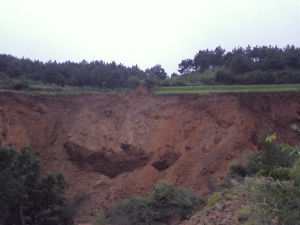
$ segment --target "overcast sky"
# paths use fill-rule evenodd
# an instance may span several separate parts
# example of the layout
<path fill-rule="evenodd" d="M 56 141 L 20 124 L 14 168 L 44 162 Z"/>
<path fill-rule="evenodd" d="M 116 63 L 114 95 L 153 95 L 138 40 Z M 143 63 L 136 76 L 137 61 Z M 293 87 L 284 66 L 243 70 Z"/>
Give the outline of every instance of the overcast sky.
<path fill-rule="evenodd" d="M 0 53 L 46 61 L 51 60 L 64 61 L 69 60 L 78 62 L 84 59 L 88 61 L 95 60 L 114 61 L 129 66 L 137 64 L 140 68 L 144 69 L 160 63 L 169 74 L 177 71 L 178 65 L 182 59 L 191 58 L 201 49 L 214 49 L 219 44 L 228 51 L 237 46 L 258 45 L 277 45 L 282 47 L 288 44 L 293 44 L 300 47 L 300 0 L 145 0 L 0 0 Z"/>

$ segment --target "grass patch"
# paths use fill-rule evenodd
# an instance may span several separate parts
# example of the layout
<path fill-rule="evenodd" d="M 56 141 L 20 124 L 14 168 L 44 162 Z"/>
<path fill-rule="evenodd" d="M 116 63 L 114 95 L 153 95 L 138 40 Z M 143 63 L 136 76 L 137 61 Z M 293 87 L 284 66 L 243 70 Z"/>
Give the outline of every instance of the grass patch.
<path fill-rule="evenodd" d="M 223 191 L 219 191 L 215 192 L 208 196 L 207 200 L 206 201 L 206 206 L 201 210 L 199 211 L 194 215 L 199 216 L 204 216 L 208 215 L 210 211 L 214 210 L 217 203 L 220 203 L 222 207 L 225 206 L 230 202 L 238 198 L 239 192 L 240 191 L 234 188 L 230 188 Z"/>
<path fill-rule="evenodd" d="M 121 89 L 113 90 L 96 88 L 88 87 L 80 87 L 64 86 L 64 87 L 51 84 L 46 84 L 48 85 L 42 84 L 30 84 L 29 89 L 24 91 L 28 93 L 39 94 L 110 94 L 124 92 L 131 90 L 129 88 L 125 89 Z"/>
<path fill-rule="evenodd" d="M 229 189 L 225 191 L 224 195 L 224 199 L 229 200 L 233 200 L 237 198 L 238 192 L 234 189 Z"/>
<path fill-rule="evenodd" d="M 204 95 L 213 94 L 236 93 L 273 93 L 296 92 L 300 91 L 300 84 L 282 84 L 278 85 L 227 85 L 205 86 L 206 85 L 198 86 L 186 86 L 164 87 L 158 87 L 153 89 L 154 94 L 158 95 L 179 94 L 193 94 Z"/>
<path fill-rule="evenodd" d="M 153 93 L 156 95 L 181 95 L 185 94 L 190 95 L 208 95 L 215 94 L 238 93 L 285 93 L 296 92 L 300 91 L 300 84 L 294 84 L 260 85 L 210 85 L 188 86 L 180 86 L 180 81 L 177 86 L 157 87 L 153 88 Z M 27 80 L 11 80 L 11 84 L 4 86 L 6 87 L 0 85 L 0 89 L 12 91 L 20 91 L 31 94 L 47 95 L 66 94 L 115 94 L 124 92 L 128 92 L 132 90 L 131 88 L 113 89 L 102 89 L 95 87 L 86 86 L 82 87 L 64 86 L 60 86 L 53 84 L 48 84 L 37 81 Z M 210 71 L 207 73 L 207 77 L 211 77 L 216 71 Z M 196 84 L 200 84 L 195 80 L 191 83 Z M 195 78 L 197 75 L 195 72 Z"/>
<path fill-rule="evenodd" d="M 25 92 L 23 93 L 42 95 L 47 95 L 68 94 L 114 94 L 123 92 L 127 92 L 131 90 L 130 88 L 116 89 L 113 90 L 109 89 L 102 89 L 94 87 L 90 87 L 86 86 L 82 87 L 64 86 L 60 86 L 53 84 L 47 84 L 40 82 L 28 80 L 26 80 L 27 86 L 26 88 L 17 89 L 11 88 L 1 88 L 0 84 L 0 89 L 4 91 Z"/>
<path fill-rule="evenodd" d="M 248 205 L 243 205 L 245 206 L 242 206 L 240 210 L 236 211 L 235 215 L 237 219 L 237 221 L 241 224 L 245 224 L 251 216 L 252 212 L 252 208 Z M 250 225 L 252 224 L 247 223 Z"/>
<path fill-rule="evenodd" d="M 207 207 L 211 208 L 212 207 L 217 203 L 222 200 L 224 199 L 229 201 L 233 200 L 237 197 L 238 193 L 235 189 L 231 188 L 223 191 L 217 192 L 215 192 L 208 197 L 207 202 Z"/>
<path fill-rule="evenodd" d="M 214 205 L 222 199 L 222 193 L 220 192 L 216 192 L 214 193 L 208 197 L 207 202 L 207 206 L 210 207 L 214 206 Z"/>

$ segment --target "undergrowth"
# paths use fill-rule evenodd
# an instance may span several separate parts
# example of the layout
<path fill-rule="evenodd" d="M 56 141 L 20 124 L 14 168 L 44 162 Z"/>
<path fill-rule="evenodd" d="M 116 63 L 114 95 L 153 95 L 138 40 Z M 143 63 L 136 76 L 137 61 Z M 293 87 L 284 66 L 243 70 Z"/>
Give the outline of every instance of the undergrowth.
<path fill-rule="evenodd" d="M 240 213 L 244 219 L 242 224 L 253 225 L 263 225 L 267 224 L 284 225 L 296 225 L 300 224 L 300 152 L 298 147 L 293 147 L 276 143 L 276 135 L 274 134 L 263 139 L 259 144 L 259 148 L 260 152 L 250 157 L 244 166 L 242 165 L 233 165 L 230 169 L 229 177 L 242 183 L 242 185 L 246 198 L 245 211 Z"/>
<path fill-rule="evenodd" d="M 186 189 L 177 188 L 165 182 L 161 182 L 154 187 L 147 197 L 132 197 L 106 209 L 94 219 L 94 225 L 116 224 L 129 225 L 151 225 L 168 224 L 174 219 L 185 219 L 192 215 L 195 210 L 200 208 L 204 205 L 204 201 L 197 196 L 192 192 Z"/>

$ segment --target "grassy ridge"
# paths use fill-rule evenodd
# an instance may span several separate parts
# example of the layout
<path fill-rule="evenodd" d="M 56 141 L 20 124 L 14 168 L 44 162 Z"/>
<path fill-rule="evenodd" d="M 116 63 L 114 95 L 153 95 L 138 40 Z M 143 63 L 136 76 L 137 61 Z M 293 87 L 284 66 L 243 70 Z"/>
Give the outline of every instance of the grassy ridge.
<path fill-rule="evenodd" d="M 239 93 L 275 93 L 292 92 L 296 92 L 300 91 L 300 84 L 272 84 L 270 85 L 209 85 L 187 86 L 174 86 L 156 87 L 152 88 L 154 94 L 158 95 L 187 94 L 205 95 L 212 94 Z M 88 87 L 80 87 L 64 86 L 64 87 L 53 84 L 46 84 L 38 82 L 31 81 L 27 81 L 27 85 L 26 88 L 18 90 L 16 89 L 5 89 L 3 90 L 19 91 L 28 93 L 33 94 L 44 94 L 48 95 L 63 94 L 113 94 L 123 92 L 128 92 L 132 89 L 128 88 L 118 89 L 113 90 L 109 89 L 104 89 Z M 0 90 L 2 89 L 0 86 Z"/>
<path fill-rule="evenodd" d="M 126 91 L 128 91 L 124 89 L 120 90 L 107 90 L 98 88 L 84 87 L 81 88 L 69 86 L 65 86 L 63 87 L 51 84 L 46 85 L 42 84 L 31 84 L 28 90 L 24 90 L 25 92 L 35 94 L 83 94 L 111 94 Z"/>
<path fill-rule="evenodd" d="M 154 94 L 160 95 L 169 94 L 196 94 L 203 95 L 210 94 L 233 93 L 262 93 L 285 92 L 295 92 L 300 91 L 300 84 L 283 84 L 281 85 L 229 85 L 207 86 L 184 86 L 166 87 L 162 87 L 154 88 Z"/>
<path fill-rule="evenodd" d="M 79 88 L 80 87 L 64 86 L 64 87 L 53 84 L 46 84 L 35 82 L 30 81 L 29 83 L 28 81 L 28 85 L 26 88 L 18 90 L 10 89 L 1 89 L 0 87 L 0 91 L 24 92 L 29 94 L 46 95 L 68 94 L 112 94 L 129 91 L 130 90 L 129 88 L 125 89 L 125 88 L 121 89 L 113 90 L 89 87 L 87 86 Z"/>

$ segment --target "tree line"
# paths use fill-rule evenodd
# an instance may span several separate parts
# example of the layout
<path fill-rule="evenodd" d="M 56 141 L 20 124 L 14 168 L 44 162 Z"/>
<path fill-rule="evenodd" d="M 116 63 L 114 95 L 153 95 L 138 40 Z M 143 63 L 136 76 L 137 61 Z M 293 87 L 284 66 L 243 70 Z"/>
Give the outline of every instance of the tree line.
<path fill-rule="evenodd" d="M 111 89 L 126 88 L 136 84 L 136 82 L 140 80 L 158 80 L 156 79 L 162 80 L 166 79 L 167 74 L 161 65 L 156 65 L 144 71 L 140 69 L 137 65 L 129 67 L 119 64 L 115 62 L 107 63 L 101 60 L 97 61 L 88 62 L 84 60 L 78 63 L 67 61 L 62 63 L 54 61 L 43 62 L 26 58 L 18 58 L 10 55 L 2 54 L 0 56 L 0 71 L 2 75 L 12 79 L 25 79 L 39 81 L 44 83 L 55 84 L 62 86 L 66 85 L 79 87 L 88 86 L 106 89 Z"/>
<path fill-rule="evenodd" d="M 292 45 L 288 45 L 284 48 L 280 48 L 271 46 L 253 47 L 249 46 L 245 48 L 239 47 L 227 52 L 219 46 L 213 50 L 201 50 L 195 55 L 193 59 L 187 59 L 183 60 L 179 65 L 178 71 L 182 74 L 193 72 L 202 72 L 209 68 L 218 67 L 226 67 L 237 73 L 243 73 L 248 72 L 254 70 L 282 70 L 287 68 L 291 68 L 300 69 L 300 49 Z"/>
<path fill-rule="evenodd" d="M 202 73 L 209 69 L 217 68 L 218 70 L 214 78 L 207 82 L 214 82 L 218 84 L 262 84 L 285 83 L 300 83 L 300 49 L 292 45 L 287 45 L 286 47 L 282 48 L 271 46 L 257 46 L 253 47 L 249 46 L 245 48 L 239 47 L 227 52 L 219 46 L 213 50 L 201 50 L 191 59 L 184 59 L 179 65 L 179 70 L 180 74 L 185 75 L 193 73 Z"/>
<path fill-rule="evenodd" d="M 267 84 L 300 83 L 300 49 L 292 45 L 288 45 L 283 48 L 272 46 L 259 46 L 242 48 L 242 47 L 235 48 L 231 51 L 227 51 L 219 46 L 212 50 L 199 50 L 192 59 L 185 59 L 180 62 L 178 66 L 178 70 L 179 74 L 173 73 L 170 78 L 160 64 L 144 70 L 141 69 L 136 65 L 130 67 L 114 62 L 108 63 L 101 60 L 97 61 L 88 62 L 84 60 L 78 63 L 69 61 L 63 62 L 50 61 L 46 62 L 24 58 L 18 58 L 10 55 L 0 54 L 0 88 L 12 86 L 10 80 L 30 80 L 39 81 L 43 83 L 54 84 L 62 86 L 87 87 L 106 89 L 112 89 L 131 88 L 140 83 L 144 83 L 148 86 L 193 85 L 199 84 L 194 82 L 185 82 L 192 76 L 197 75 L 201 84 Z M 213 76 L 209 77 L 205 76 L 206 72 L 212 70 L 216 71 Z M 22 88 L 22 83 L 13 84 L 13 88 Z"/>

